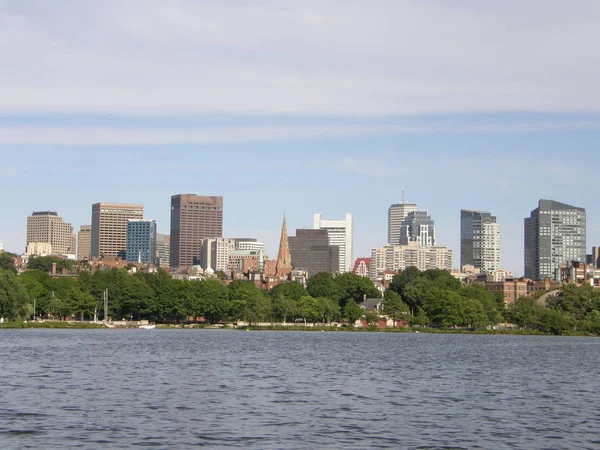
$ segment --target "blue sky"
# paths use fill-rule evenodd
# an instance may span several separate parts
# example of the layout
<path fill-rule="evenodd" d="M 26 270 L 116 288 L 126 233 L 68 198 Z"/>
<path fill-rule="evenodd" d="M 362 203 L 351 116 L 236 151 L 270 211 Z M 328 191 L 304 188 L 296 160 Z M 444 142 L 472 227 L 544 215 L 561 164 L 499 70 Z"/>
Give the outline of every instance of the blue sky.
<path fill-rule="evenodd" d="M 588 209 L 588 247 L 600 244 L 600 230 L 596 202 L 600 108 L 597 20 L 600 4 L 581 1 L 458 2 L 423 2 L 403 1 L 347 2 L 341 15 L 338 2 L 234 1 L 67 1 L 0 0 L 0 162 L 1 205 L 0 240 L 9 251 L 23 251 L 26 217 L 34 210 L 55 210 L 76 227 L 90 222 L 91 204 L 100 201 L 143 203 L 146 216 L 157 219 L 160 231 L 168 232 L 171 194 L 187 192 L 225 196 L 225 233 L 229 236 L 256 236 L 275 254 L 282 214 L 287 213 L 289 229 L 310 227 L 315 211 L 333 219 L 348 211 L 355 215 L 355 256 L 368 256 L 370 248 L 386 243 L 387 209 L 405 190 L 407 199 L 428 210 L 436 222 L 438 243 L 453 248 L 457 267 L 460 208 L 489 210 L 502 225 L 503 266 L 522 275 L 523 219 L 545 197 Z"/>

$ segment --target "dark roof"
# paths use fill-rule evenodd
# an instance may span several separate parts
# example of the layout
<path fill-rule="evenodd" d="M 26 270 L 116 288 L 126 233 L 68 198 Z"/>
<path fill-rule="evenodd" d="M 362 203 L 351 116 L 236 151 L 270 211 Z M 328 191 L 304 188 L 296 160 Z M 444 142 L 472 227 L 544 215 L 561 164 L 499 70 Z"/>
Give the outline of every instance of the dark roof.
<path fill-rule="evenodd" d="M 382 302 L 382 298 L 369 298 L 364 301 L 364 302 L 360 304 L 360 307 L 366 310 L 375 311 Z"/>

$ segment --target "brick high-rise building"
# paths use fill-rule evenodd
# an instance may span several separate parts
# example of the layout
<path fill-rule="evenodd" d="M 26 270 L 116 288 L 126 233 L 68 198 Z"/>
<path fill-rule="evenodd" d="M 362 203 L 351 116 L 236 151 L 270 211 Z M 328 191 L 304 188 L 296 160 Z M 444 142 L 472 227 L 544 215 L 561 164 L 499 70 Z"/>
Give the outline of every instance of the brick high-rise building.
<path fill-rule="evenodd" d="M 191 266 L 199 263 L 203 239 L 223 237 L 223 196 L 202 196 L 191 194 L 179 194 L 171 197 L 171 229 L 170 266 L 174 268 Z"/>
<path fill-rule="evenodd" d="M 143 219 L 143 205 L 131 204 L 97 203 L 92 205 L 92 224 L 91 257 L 119 257 L 125 259 L 127 247 L 127 233 L 128 221 L 131 219 Z"/>
<path fill-rule="evenodd" d="M 77 260 L 80 261 L 90 258 L 91 254 L 91 235 L 92 225 L 81 225 L 79 232 L 77 236 Z"/>
<path fill-rule="evenodd" d="M 38 212 L 34 212 L 27 219 L 27 226 L 26 245 L 37 243 L 45 243 L 50 244 L 53 254 L 66 254 L 75 255 L 76 251 L 76 240 L 74 237 L 72 224 L 64 222 L 62 218 L 58 216 L 56 212 L 48 211 L 42 211 Z"/>

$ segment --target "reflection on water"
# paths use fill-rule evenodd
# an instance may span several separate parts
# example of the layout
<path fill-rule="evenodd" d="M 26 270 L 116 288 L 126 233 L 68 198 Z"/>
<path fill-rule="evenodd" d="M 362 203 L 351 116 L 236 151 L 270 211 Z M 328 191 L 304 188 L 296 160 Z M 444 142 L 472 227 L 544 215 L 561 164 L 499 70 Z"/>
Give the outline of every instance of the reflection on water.
<path fill-rule="evenodd" d="M 597 408 L 600 352 L 600 340 L 588 338 L 361 333 L 249 332 L 226 330 L 0 330 L 0 448 L 130 448 L 135 447 L 180 448 L 207 447 L 279 448 L 600 448 L 600 415 Z"/>

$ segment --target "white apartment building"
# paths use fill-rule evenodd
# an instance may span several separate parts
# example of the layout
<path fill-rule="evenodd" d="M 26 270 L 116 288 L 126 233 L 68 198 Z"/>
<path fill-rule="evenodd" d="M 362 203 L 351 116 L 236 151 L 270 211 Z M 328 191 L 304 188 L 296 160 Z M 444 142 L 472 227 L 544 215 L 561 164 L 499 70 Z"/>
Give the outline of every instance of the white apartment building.
<path fill-rule="evenodd" d="M 242 250 L 257 251 L 264 250 L 264 243 L 255 241 L 243 241 L 239 240 L 241 241 L 237 241 L 237 248 L 238 250 Z"/>
<path fill-rule="evenodd" d="M 381 273 L 387 270 L 396 272 L 413 266 L 423 271 L 433 269 L 452 270 L 452 250 L 446 247 L 440 246 L 422 246 L 415 242 L 411 242 L 407 245 L 385 245 L 379 248 L 373 248 L 371 251 L 371 269 L 370 274 L 371 278 L 375 278 Z"/>
<path fill-rule="evenodd" d="M 225 271 L 229 270 L 229 260 L 235 249 L 235 239 L 223 238 L 209 238 L 203 240 L 202 244 L 201 261 L 201 266 L 205 271 L 209 268 L 215 271 Z"/>
<path fill-rule="evenodd" d="M 353 268 L 353 238 L 354 234 L 353 227 L 353 218 L 351 213 L 346 213 L 344 219 L 338 220 L 327 220 L 323 218 L 321 213 L 314 214 L 314 229 L 327 229 L 328 235 L 329 245 L 339 246 L 339 273 L 351 272 Z"/>

